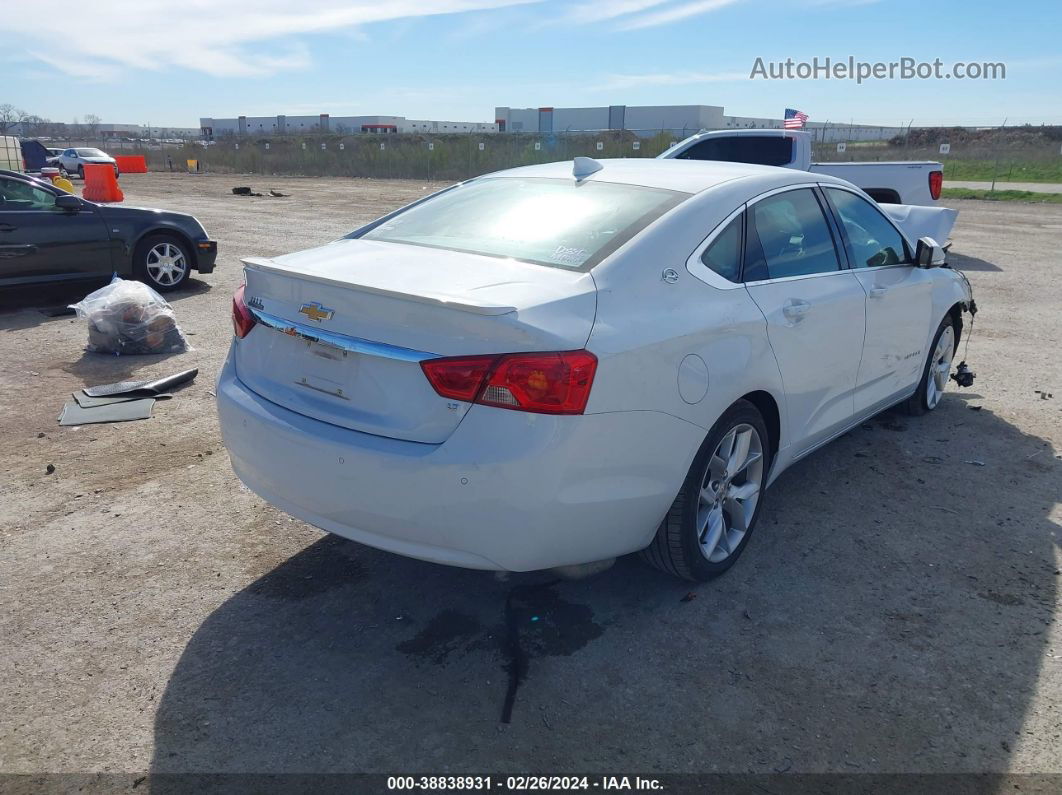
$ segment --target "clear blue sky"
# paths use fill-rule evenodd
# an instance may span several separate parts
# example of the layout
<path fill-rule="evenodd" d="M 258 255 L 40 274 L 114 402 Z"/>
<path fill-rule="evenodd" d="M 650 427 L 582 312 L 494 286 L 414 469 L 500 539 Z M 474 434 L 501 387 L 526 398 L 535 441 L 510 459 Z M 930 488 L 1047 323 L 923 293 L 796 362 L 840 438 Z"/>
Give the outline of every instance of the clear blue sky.
<path fill-rule="evenodd" d="M 416 118 L 492 121 L 494 107 L 673 104 L 722 104 L 729 115 L 780 116 L 786 106 L 805 110 L 814 121 L 937 124 L 1062 123 L 1062 4 L 1057 0 L 1026 0 L 1004 3 L 975 0 L 587 0 L 526 2 L 515 0 L 297 0 L 97 0 L 90 9 L 11 1 L 0 15 L 0 101 L 59 122 L 95 113 L 106 121 L 196 127 L 200 116 L 300 114 L 393 114 Z M 903 56 L 946 62 L 999 61 L 1008 64 L 1006 80 L 847 81 L 831 80 L 749 80 L 756 56 L 769 61 L 851 57 L 866 61 L 891 61 Z"/>

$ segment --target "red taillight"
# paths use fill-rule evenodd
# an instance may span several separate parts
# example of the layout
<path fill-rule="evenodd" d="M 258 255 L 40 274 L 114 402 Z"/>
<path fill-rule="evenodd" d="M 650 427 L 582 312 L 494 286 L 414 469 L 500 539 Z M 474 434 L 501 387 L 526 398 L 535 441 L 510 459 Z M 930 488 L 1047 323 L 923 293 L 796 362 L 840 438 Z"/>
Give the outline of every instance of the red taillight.
<path fill-rule="evenodd" d="M 581 414 L 585 409 L 596 370 L 597 359 L 591 352 L 580 350 L 565 352 L 528 353 L 432 359 L 422 362 L 422 368 L 433 387 L 441 396 L 497 407 L 538 413 L 561 414 Z"/>
<path fill-rule="evenodd" d="M 441 396 L 470 402 L 475 399 L 492 364 L 497 357 L 493 355 L 485 356 L 442 358 L 423 361 L 421 365 L 430 383 Z"/>
<path fill-rule="evenodd" d="M 241 285 L 234 293 L 232 301 L 232 318 L 234 333 L 236 337 L 242 339 L 250 332 L 257 322 L 244 300 L 245 285 Z"/>
<path fill-rule="evenodd" d="M 943 171 L 931 171 L 928 176 L 930 193 L 933 200 L 938 200 L 940 197 L 942 189 L 943 177 Z"/>

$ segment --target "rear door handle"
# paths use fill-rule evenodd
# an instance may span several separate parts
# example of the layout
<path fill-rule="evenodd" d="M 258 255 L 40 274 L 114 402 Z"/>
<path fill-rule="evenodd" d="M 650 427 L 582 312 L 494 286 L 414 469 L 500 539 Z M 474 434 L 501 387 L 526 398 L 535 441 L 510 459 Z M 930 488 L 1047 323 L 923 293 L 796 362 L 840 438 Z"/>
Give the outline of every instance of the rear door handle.
<path fill-rule="evenodd" d="M 0 223 L 0 232 L 9 232 L 16 231 L 17 227 L 13 225 L 5 223 Z"/>
<path fill-rule="evenodd" d="M 783 313 L 785 317 L 791 320 L 800 320 L 807 314 L 810 309 L 810 303 L 799 299 L 789 299 L 783 306 Z"/>
<path fill-rule="evenodd" d="M 870 298 L 877 299 L 884 297 L 887 293 L 888 289 L 884 287 L 877 286 L 870 289 L 868 294 Z"/>

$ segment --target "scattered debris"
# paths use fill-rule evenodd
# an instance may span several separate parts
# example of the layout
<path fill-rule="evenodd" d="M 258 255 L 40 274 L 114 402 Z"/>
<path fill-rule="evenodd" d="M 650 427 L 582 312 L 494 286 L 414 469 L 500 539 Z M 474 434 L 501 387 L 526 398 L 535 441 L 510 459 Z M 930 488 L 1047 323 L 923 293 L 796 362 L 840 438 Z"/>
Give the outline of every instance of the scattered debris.
<path fill-rule="evenodd" d="M 981 411 L 984 407 L 980 405 L 973 406 L 975 405 L 968 405 L 967 408 L 974 411 Z"/>
<path fill-rule="evenodd" d="M 1053 393 L 1038 389 L 1033 391 L 1040 396 L 1042 400 L 1053 399 Z"/>
<path fill-rule="evenodd" d="M 959 515 L 959 512 L 953 509 L 943 506 L 930 506 L 938 510 L 944 511 L 952 514 Z"/>
<path fill-rule="evenodd" d="M 694 600 L 698 595 L 694 592 L 690 591 L 683 596 L 680 601 L 684 603 L 690 602 Z"/>
<path fill-rule="evenodd" d="M 141 397 L 158 397 L 164 392 L 194 380 L 198 373 L 198 368 L 193 368 L 173 375 L 152 380 L 140 381 L 124 381 L 110 384 L 91 387 L 87 387 L 82 390 L 87 397 L 107 397 L 125 395 L 129 399 Z"/>
<path fill-rule="evenodd" d="M 89 424 L 130 421 L 150 418 L 155 398 L 143 398 L 139 399 L 123 400 L 98 406 L 87 408 L 81 406 L 75 401 L 69 402 L 65 404 L 58 418 L 59 424 L 63 426 L 73 426 Z"/>
<path fill-rule="evenodd" d="M 49 463 L 46 467 L 46 474 L 51 475 L 49 474 L 53 474 L 56 470 L 54 464 Z"/>
<path fill-rule="evenodd" d="M 44 432 L 40 432 L 37 434 L 37 438 L 45 438 L 45 434 Z"/>
<path fill-rule="evenodd" d="M 976 466 L 981 467 L 986 466 L 985 462 L 978 460 L 966 460 L 965 463 Z"/>
<path fill-rule="evenodd" d="M 199 369 L 196 368 L 150 381 L 127 381 L 86 388 L 72 395 L 73 400 L 65 404 L 58 418 L 59 424 L 64 426 L 131 421 L 150 418 L 155 401 L 172 397 L 166 390 L 188 383 L 196 377 Z"/>
<path fill-rule="evenodd" d="M 231 189 L 233 194 L 239 196 L 261 197 L 265 195 L 263 193 L 255 191 L 250 186 L 238 186 Z M 268 194 L 271 197 L 287 197 L 291 194 L 286 194 L 274 189 L 269 189 Z"/>

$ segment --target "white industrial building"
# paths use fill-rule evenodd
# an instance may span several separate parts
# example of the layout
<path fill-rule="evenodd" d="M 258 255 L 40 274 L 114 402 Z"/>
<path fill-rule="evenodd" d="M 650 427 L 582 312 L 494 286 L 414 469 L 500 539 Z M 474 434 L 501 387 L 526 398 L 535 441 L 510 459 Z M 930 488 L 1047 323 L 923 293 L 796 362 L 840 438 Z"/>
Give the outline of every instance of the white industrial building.
<path fill-rule="evenodd" d="M 722 106 L 698 105 L 612 106 L 563 108 L 551 107 L 524 108 L 495 107 L 494 123 L 482 122 L 421 120 L 389 115 L 333 116 L 326 114 L 313 115 L 241 116 L 230 118 L 200 118 L 200 134 L 207 140 L 236 136 L 291 135 L 320 133 L 341 134 L 367 133 L 374 134 L 403 133 L 494 133 L 557 134 L 623 130 L 648 138 L 664 131 L 679 139 L 702 130 L 753 128 L 781 128 L 783 119 L 726 115 Z M 829 122 L 825 120 L 812 120 L 805 127 L 821 141 L 885 140 L 903 132 L 905 128 Z"/>
<path fill-rule="evenodd" d="M 292 116 L 282 115 L 261 117 L 251 116 L 240 116 L 232 118 L 216 118 L 206 117 L 200 119 L 200 134 L 208 140 L 229 136 L 318 133 L 346 134 L 355 133 L 387 134 L 392 133 L 488 133 L 497 131 L 497 126 L 491 123 L 408 119 L 403 116 L 331 116 L 327 113 L 311 116 Z"/>
<path fill-rule="evenodd" d="M 521 133 L 557 133 L 606 130 L 628 130 L 651 135 L 665 130 L 680 133 L 685 130 L 688 135 L 701 129 L 717 129 L 724 126 L 723 107 L 702 105 L 662 106 L 632 106 L 614 105 L 598 107 L 564 108 L 545 107 L 533 108 L 495 107 L 495 122 L 500 132 Z"/>
<path fill-rule="evenodd" d="M 752 128 L 782 128 L 782 119 L 725 115 L 723 106 L 701 105 L 639 106 L 613 105 L 596 107 L 566 108 L 545 107 L 533 108 L 495 107 L 495 124 L 500 132 L 515 133 L 568 133 L 613 130 L 626 130 L 647 138 L 665 131 L 680 139 L 701 130 Z M 834 123 L 826 121 L 809 121 L 805 129 L 816 134 L 818 140 L 828 141 L 888 139 L 903 132 L 906 128 Z"/>

